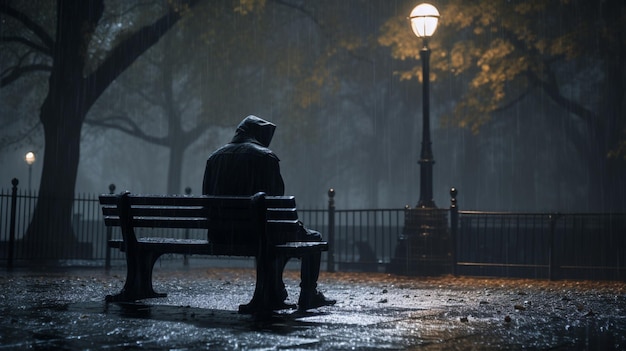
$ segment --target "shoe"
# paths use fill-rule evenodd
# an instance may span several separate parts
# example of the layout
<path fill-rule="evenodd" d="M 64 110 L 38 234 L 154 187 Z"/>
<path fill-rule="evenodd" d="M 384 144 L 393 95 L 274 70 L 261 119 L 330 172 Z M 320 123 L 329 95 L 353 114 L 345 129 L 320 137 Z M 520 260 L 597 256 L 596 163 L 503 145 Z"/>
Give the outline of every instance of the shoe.
<path fill-rule="evenodd" d="M 296 309 L 297 305 L 283 302 L 272 303 L 272 310 L 274 311 L 292 309 Z"/>
<path fill-rule="evenodd" d="M 239 305 L 238 309 L 238 313 L 241 314 L 254 314 L 257 308 L 257 306 L 255 303 L 251 302 L 251 303 Z"/>
<path fill-rule="evenodd" d="M 298 308 L 300 311 L 304 311 L 325 306 L 330 306 L 336 304 L 336 300 L 331 299 L 327 299 L 321 292 L 317 291 L 311 294 L 303 294 L 301 293 L 298 304 Z"/>

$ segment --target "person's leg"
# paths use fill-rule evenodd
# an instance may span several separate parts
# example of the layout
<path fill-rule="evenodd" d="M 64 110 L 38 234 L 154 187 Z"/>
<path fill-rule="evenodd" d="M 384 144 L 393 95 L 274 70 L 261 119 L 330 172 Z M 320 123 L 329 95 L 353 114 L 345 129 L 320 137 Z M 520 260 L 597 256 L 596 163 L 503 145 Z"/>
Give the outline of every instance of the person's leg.
<path fill-rule="evenodd" d="M 302 257 L 301 262 L 301 282 L 300 284 L 301 290 L 310 293 L 316 291 L 320 268 L 321 258 L 321 254 L 320 252 Z M 297 235 L 297 241 L 322 241 L 322 236 L 319 232 L 307 228 L 302 225 Z"/>
<path fill-rule="evenodd" d="M 305 310 L 329 305 L 333 305 L 337 302 L 334 300 L 327 299 L 321 292 L 317 291 L 317 283 L 319 276 L 321 260 L 321 252 L 317 252 L 303 257 L 301 261 L 301 281 L 300 285 L 301 289 L 298 305 L 299 310 Z M 322 241 L 322 237 L 320 233 L 316 231 L 308 229 L 303 226 L 301 231 L 300 231 L 298 240 L 305 241 Z"/>
<path fill-rule="evenodd" d="M 317 281 L 319 277 L 320 266 L 321 258 L 321 253 L 318 252 L 313 254 L 302 257 L 301 264 L 301 282 L 300 286 L 302 290 L 309 292 L 315 291 L 317 287 Z"/>

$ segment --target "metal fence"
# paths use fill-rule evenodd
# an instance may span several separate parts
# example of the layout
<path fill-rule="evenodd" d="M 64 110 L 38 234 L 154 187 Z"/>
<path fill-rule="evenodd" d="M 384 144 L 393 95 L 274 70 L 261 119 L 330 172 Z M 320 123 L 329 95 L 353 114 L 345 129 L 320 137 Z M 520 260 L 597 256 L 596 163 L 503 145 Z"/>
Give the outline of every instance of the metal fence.
<path fill-rule="evenodd" d="M 325 237 L 332 241 L 330 254 L 332 258 L 330 271 L 336 269 L 342 271 L 356 270 L 373 271 L 382 271 L 388 263 L 392 260 L 397 241 L 401 233 L 404 222 L 404 209 L 368 209 L 346 210 L 335 210 L 333 218 L 334 224 L 331 229 L 329 225 L 329 209 L 307 210 L 298 209 L 299 216 L 307 227 L 321 231 Z M 326 254 L 323 259 L 328 262 Z"/>
<path fill-rule="evenodd" d="M 333 259 L 329 261 L 328 253 L 323 254 L 323 264 L 330 270 L 381 270 L 391 259 L 397 238 L 403 222 L 403 209 L 386 209 L 340 210 L 334 212 L 334 225 L 329 229 L 329 208 L 325 209 L 298 209 L 299 217 L 307 227 L 321 232 L 326 239 L 333 231 L 333 243 L 331 253 Z M 111 238 L 121 238 L 120 228 L 107 228 L 104 224 L 97 194 L 81 194 L 76 197 L 73 206 L 72 227 L 77 240 L 90 254 L 80 256 L 80 261 L 75 263 L 109 266 L 124 263 L 124 254 L 116 250 L 109 249 L 106 243 Z M 37 201 L 37 192 L 15 188 L 8 190 L 0 190 L 0 259 L 9 264 L 9 258 L 19 263 L 29 256 L 25 247 L 19 244 L 27 230 Z M 137 236 L 188 238 L 195 239 L 206 239 L 206 230 L 153 228 L 137 228 L 136 232 Z M 186 260 L 182 255 L 171 254 L 162 256 L 161 260 Z M 15 226 L 11 229 L 12 201 L 13 190 L 15 193 Z M 52 253 L 44 250 L 37 255 L 43 260 L 52 257 Z M 238 261 L 242 258 L 225 257 L 221 260 Z M 77 261 L 79 257 L 70 257 L 69 260 Z"/>
<path fill-rule="evenodd" d="M 31 255 L 26 252 L 27 248 L 20 243 L 28 229 L 38 199 L 36 191 L 16 189 L 9 190 L 0 189 L 0 258 L 9 261 L 10 257 L 18 262 Z M 93 260 L 95 264 L 103 263 L 107 253 L 107 229 L 104 225 L 97 195 L 91 194 L 79 194 L 74 201 L 72 215 L 72 227 L 77 241 L 83 245 L 85 255 L 79 255 L 68 259 L 86 258 L 88 260 Z M 43 261 L 54 255 L 43 247 L 37 254 Z M 123 259 L 123 255 L 119 253 L 113 253 L 112 259 Z"/>
<path fill-rule="evenodd" d="M 444 231 L 450 234 L 448 272 L 459 275 L 520 277 L 550 279 L 568 278 L 581 279 L 626 279 L 626 214 L 571 214 L 458 211 L 453 197 L 448 224 Z M 307 227 L 320 231 L 330 243 L 330 251 L 323 254 L 323 265 L 330 271 L 341 270 L 386 271 L 398 253 L 397 248 L 406 243 L 405 218 L 408 209 L 334 209 L 334 192 L 329 192 L 329 203 L 326 209 L 298 209 L 299 217 Z M 81 194 L 74 200 L 72 226 L 77 239 L 90 252 L 87 258 L 82 257 L 82 262 L 97 266 L 124 265 L 124 256 L 120 251 L 109 249 L 106 244 L 109 238 L 121 238 L 119 228 L 108 228 L 104 226 L 97 195 Z M 27 229 L 37 201 L 36 193 L 15 188 L 8 190 L 0 190 L 0 260 L 7 263 L 18 262 L 28 256 L 23 246 L 17 245 Z M 137 235 L 202 239 L 206 237 L 205 230 L 137 229 Z M 161 260 L 187 260 L 179 255 L 164 255 Z M 423 260 L 407 260 L 407 264 L 419 265 Z M 433 252 L 419 252 L 412 255 L 432 256 Z M 237 258 L 221 258 L 225 260 L 241 260 Z M 42 251 L 41 258 L 46 259 L 46 253 Z M 420 272 L 419 267 L 411 271 Z"/>
<path fill-rule="evenodd" d="M 625 278 L 626 262 L 626 213 L 606 213 L 600 214 L 580 213 L 576 214 L 510 213 L 459 211 L 458 233 L 456 235 L 456 273 L 462 275 L 503 276 L 559 279 L 568 278 L 583 279 L 620 280 Z"/>

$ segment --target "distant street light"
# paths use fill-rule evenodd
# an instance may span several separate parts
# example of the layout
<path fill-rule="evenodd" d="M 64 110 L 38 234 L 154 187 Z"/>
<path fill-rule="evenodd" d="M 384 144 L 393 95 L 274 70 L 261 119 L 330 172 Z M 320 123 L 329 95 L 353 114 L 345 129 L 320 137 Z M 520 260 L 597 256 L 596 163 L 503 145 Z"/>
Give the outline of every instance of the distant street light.
<path fill-rule="evenodd" d="M 29 173 L 29 177 L 28 188 L 30 192 L 32 180 L 32 165 L 35 163 L 36 159 L 34 152 L 30 151 L 26 153 L 25 157 L 25 161 L 28 165 Z"/>
<path fill-rule="evenodd" d="M 419 162 L 420 166 L 420 197 L 417 207 L 422 208 L 436 208 L 433 198 L 433 170 L 434 158 L 431 147 L 429 105 L 429 63 L 430 51 L 428 47 L 428 40 L 434 33 L 437 27 L 439 16 L 438 10 L 432 5 L 424 3 L 417 6 L 412 10 L 409 18 L 411 23 L 412 30 L 418 38 L 423 38 L 424 47 L 420 50 L 420 55 L 422 62 L 423 100 L 423 120 L 422 133 L 421 154 Z"/>

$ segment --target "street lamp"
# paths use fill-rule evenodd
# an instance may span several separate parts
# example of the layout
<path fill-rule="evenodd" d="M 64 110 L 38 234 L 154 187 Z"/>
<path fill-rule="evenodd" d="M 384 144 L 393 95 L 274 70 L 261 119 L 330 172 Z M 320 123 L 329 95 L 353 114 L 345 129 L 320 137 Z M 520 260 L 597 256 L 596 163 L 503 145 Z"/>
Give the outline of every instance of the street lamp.
<path fill-rule="evenodd" d="M 25 158 L 24 158 L 26 163 L 28 164 L 29 174 L 29 181 L 28 186 L 29 192 L 31 188 L 32 176 L 32 166 L 36 160 L 36 156 L 35 156 L 34 152 L 30 151 L 26 153 Z"/>
<path fill-rule="evenodd" d="M 421 152 L 419 163 L 420 167 L 420 198 L 416 208 L 406 208 L 404 226 L 397 243 L 395 256 L 388 267 L 389 272 L 429 275 L 435 275 L 450 272 L 452 263 L 450 259 L 450 243 L 448 227 L 447 209 L 437 209 L 433 199 L 433 169 L 434 159 L 431 147 L 429 107 L 429 65 L 430 51 L 428 47 L 428 39 L 432 36 L 436 29 L 439 17 L 439 12 L 435 7 L 429 4 L 420 4 L 413 9 L 409 17 L 412 29 L 417 37 L 423 39 L 423 47 L 420 52 L 422 63 L 423 101 L 423 118 Z"/>
<path fill-rule="evenodd" d="M 433 164 L 435 163 L 431 147 L 429 105 L 429 63 L 430 51 L 428 47 L 428 40 L 434 33 L 437 27 L 439 16 L 438 10 L 431 4 L 424 3 L 417 6 L 412 10 L 409 18 L 411 23 L 412 30 L 418 38 L 423 38 L 424 47 L 420 50 L 420 57 L 422 61 L 423 101 L 423 120 L 422 133 L 421 154 L 419 162 L 420 166 L 420 197 L 417 207 L 422 208 L 436 208 L 433 198 Z"/>

